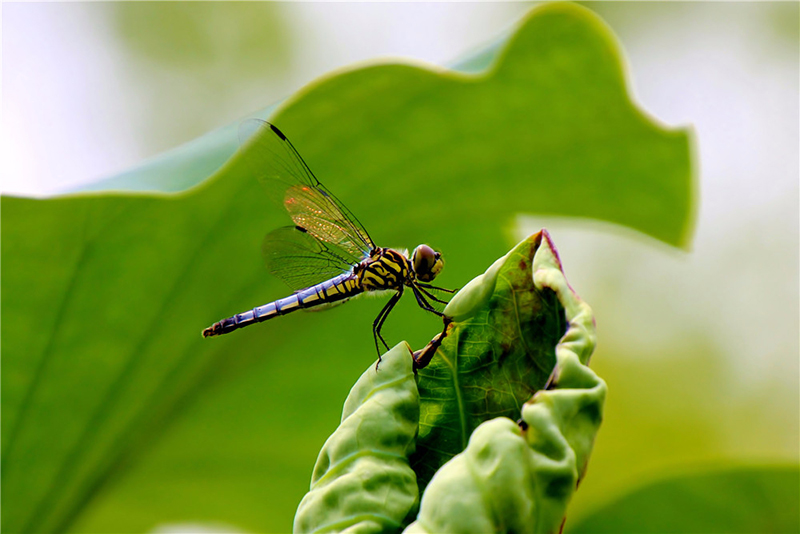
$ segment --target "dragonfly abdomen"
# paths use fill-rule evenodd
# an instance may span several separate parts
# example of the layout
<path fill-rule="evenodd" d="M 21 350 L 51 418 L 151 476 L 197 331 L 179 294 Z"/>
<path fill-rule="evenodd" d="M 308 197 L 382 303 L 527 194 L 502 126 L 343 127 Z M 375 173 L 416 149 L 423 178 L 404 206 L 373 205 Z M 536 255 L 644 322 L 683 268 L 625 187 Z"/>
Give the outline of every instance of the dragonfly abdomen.
<path fill-rule="evenodd" d="M 350 298 L 364 291 L 363 287 L 355 275 L 351 273 L 347 273 L 321 283 L 299 291 L 292 295 L 263 305 L 220 321 L 202 331 L 204 337 L 214 336 L 228 333 L 240 328 L 287 314 L 300 309 L 306 309 Z"/>

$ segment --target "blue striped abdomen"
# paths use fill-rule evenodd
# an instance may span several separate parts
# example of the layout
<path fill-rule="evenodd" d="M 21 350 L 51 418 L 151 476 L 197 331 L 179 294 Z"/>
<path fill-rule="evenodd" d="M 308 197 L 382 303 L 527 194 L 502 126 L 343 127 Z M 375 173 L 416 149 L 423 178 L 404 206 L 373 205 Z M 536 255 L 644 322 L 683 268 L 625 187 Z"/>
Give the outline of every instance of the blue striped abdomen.
<path fill-rule="evenodd" d="M 203 331 L 203 336 L 208 337 L 228 333 L 239 328 L 267 320 L 299 310 L 336 302 L 355 296 L 363 291 L 362 285 L 353 273 L 346 273 L 337 277 L 299 291 L 294 294 L 233 316 L 218 322 Z"/>

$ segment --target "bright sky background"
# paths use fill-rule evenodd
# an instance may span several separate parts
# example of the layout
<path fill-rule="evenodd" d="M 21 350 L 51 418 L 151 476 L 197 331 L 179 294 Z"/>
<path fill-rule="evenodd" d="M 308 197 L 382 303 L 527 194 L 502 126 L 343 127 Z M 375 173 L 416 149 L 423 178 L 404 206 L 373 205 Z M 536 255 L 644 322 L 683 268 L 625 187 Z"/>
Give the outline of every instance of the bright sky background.
<path fill-rule="evenodd" d="M 355 62 L 384 57 L 410 57 L 440 65 L 448 63 L 498 35 L 531 7 L 525 3 L 471 4 L 443 3 L 374 4 L 356 3 L 320 3 L 274 4 L 284 32 L 284 47 L 276 52 L 286 56 L 284 67 L 260 71 L 254 66 L 247 77 L 234 70 L 199 68 L 193 73 L 147 61 L 130 50 L 130 43 L 122 38 L 117 18 L 119 3 L 4 3 L 3 8 L 3 192 L 35 196 L 53 194 L 127 170 L 148 157 L 188 141 L 208 131 L 236 121 L 283 98 L 320 75 Z M 221 36 L 217 46 L 236 39 L 236 30 L 216 27 L 212 33 Z M 238 51 L 216 51 L 225 60 Z M 265 57 L 277 50 L 264 51 Z"/>

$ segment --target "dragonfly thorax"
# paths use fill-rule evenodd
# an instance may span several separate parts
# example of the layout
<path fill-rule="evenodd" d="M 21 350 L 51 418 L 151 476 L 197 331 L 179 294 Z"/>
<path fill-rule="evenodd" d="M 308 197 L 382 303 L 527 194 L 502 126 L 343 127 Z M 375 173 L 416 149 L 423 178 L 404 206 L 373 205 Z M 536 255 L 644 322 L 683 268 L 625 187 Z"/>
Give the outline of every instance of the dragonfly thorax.
<path fill-rule="evenodd" d="M 385 248 L 377 248 L 372 250 L 369 258 L 357 266 L 355 272 L 364 290 L 368 291 L 394 289 L 399 289 L 413 278 L 413 272 L 409 260 L 401 253 L 393 249 Z"/>

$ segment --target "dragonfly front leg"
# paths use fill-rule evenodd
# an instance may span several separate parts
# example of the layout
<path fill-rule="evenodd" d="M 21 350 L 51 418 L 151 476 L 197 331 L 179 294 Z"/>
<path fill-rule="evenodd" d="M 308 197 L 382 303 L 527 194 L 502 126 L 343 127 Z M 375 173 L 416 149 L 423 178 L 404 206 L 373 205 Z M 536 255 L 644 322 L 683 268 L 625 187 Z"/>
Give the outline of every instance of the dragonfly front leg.
<path fill-rule="evenodd" d="M 441 317 L 445 316 L 443 313 L 436 310 L 425 300 L 424 296 L 420 293 L 420 289 L 412 285 L 411 287 L 419 306 L 424 309 Z"/>
<path fill-rule="evenodd" d="M 433 295 L 421 287 L 417 283 L 417 289 L 427 297 L 441 304 L 447 304 L 450 302 L 442 300 Z"/>
<path fill-rule="evenodd" d="M 378 351 L 378 361 L 376 365 L 376 369 L 381 360 L 381 354 L 378 342 L 379 338 L 387 350 L 390 348 L 381 335 L 381 329 L 386 318 L 393 308 L 397 303 L 402 295 L 402 289 L 394 294 L 378 315 L 373 323 L 373 335 L 377 353 Z"/>
<path fill-rule="evenodd" d="M 431 285 L 426 283 L 416 282 L 416 286 L 427 289 L 431 289 L 448 293 L 452 294 L 457 292 L 459 290 L 457 289 L 452 289 L 454 290 L 439 287 Z"/>

